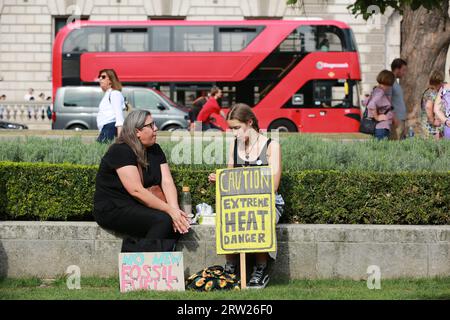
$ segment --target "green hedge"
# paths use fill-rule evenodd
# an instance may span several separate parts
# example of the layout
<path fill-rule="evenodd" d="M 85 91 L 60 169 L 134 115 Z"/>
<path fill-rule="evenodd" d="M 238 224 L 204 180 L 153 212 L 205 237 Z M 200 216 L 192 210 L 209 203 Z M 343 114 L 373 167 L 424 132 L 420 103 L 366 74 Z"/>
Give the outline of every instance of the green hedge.
<path fill-rule="evenodd" d="M 322 171 L 289 171 L 283 173 L 280 191 L 286 202 L 286 211 L 282 222 L 309 223 L 407 224 L 450 224 L 450 173 L 386 173 Z M 95 178 L 98 167 L 66 164 L 24 163 L 0 162 L 0 213 L 3 219 L 14 220 L 92 220 L 93 196 L 95 189 Z M 179 189 L 185 184 L 190 186 L 194 205 L 203 202 L 215 205 L 215 194 L 214 185 L 210 185 L 207 181 L 209 170 L 192 170 L 188 168 L 172 168 L 172 173 Z"/>
<path fill-rule="evenodd" d="M 402 141 L 377 141 L 372 139 L 360 142 L 326 141 L 322 137 L 298 134 L 280 135 L 283 169 L 295 171 L 308 170 L 369 171 L 386 172 L 447 172 L 450 168 L 450 140 L 433 141 L 413 138 Z M 0 161 L 28 162 L 67 163 L 86 165 L 98 165 L 109 146 L 104 144 L 92 143 L 86 143 L 80 138 L 62 138 L 54 139 L 35 137 L 27 137 L 20 139 L 5 139 L 1 140 Z M 197 170 L 212 170 L 216 167 L 224 167 L 228 158 L 228 150 L 226 144 L 219 145 L 218 150 L 223 150 L 223 157 L 218 157 L 220 161 L 207 161 L 216 155 L 210 151 L 215 142 L 223 142 L 219 136 L 217 141 L 205 139 L 202 143 L 203 158 L 200 164 L 194 161 L 198 153 L 190 140 L 181 142 L 172 142 L 168 137 L 158 140 L 165 153 L 170 164 L 180 164 L 176 160 L 177 151 L 181 145 L 190 150 L 191 160 L 183 166 Z"/>

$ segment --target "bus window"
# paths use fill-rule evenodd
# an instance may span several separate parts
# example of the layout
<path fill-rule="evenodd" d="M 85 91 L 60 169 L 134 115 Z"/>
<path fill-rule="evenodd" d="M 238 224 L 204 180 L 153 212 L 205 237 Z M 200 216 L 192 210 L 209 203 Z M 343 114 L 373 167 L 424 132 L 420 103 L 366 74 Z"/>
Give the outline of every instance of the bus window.
<path fill-rule="evenodd" d="M 184 27 L 180 27 L 176 26 L 178 27 L 174 27 L 174 51 L 189 52 L 210 52 L 214 51 L 214 27 L 194 26 Z"/>
<path fill-rule="evenodd" d="M 236 102 L 236 87 L 234 86 L 229 86 L 231 87 L 225 86 L 224 85 L 221 89 L 223 94 L 221 100 L 220 98 L 221 107 L 224 108 L 231 108 Z"/>
<path fill-rule="evenodd" d="M 315 81 L 314 90 L 314 107 L 333 108 L 347 108 L 351 107 L 352 100 L 350 96 L 350 90 L 345 90 L 345 80 L 326 80 L 322 81 Z"/>
<path fill-rule="evenodd" d="M 342 29 L 340 29 L 334 26 L 306 26 L 306 25 L 298 28 L 291 33 L 281 44 L 279 48 L 279 52 L 303 52 L 305 53 L 319 51 L 332 51 L 337 52 L 344 51 L 345 45 L 345 37 Z"/>
<path fill-rule="evenodd" d="M 161 52 L 166 52 L 170 51 L 170 31 L 171 27 L 165 26 L 156 26 L 151 28 L 151 49 L 152 51 Z"/>
<path fill-rule="evenodd" d="M 316 50 L 315 48 L 316 46 L 314 36 L 314 26 L 303 26 L 296 29 L 280 44 L 279 49 L 280 52 L 312 52 Z"/>
<path fill-rule="evenodd" d="M 314 35 L 315 33 L 315 26 L 303 26 L 298 29 L 299 36 L 301 40 L 301 52 L 312 52 L 316 51 L 316 43 Z"/>
<path fill-rule="evenodd" d="M 74 30 L 69 34 L 64 42 L 63 49 L 63 53 L 84 52 L 104 52 L 106 49 L 105 41 L 106 37 L 106 27 L 85 27 L 83 28 Z"/>
<path fill-rule="evenodd" d="M 301 45 L 304 41 L 304 34 L 298 33 L 300 32 L 296 29 L 280 44 L 279 49 L 280 52 L 298 52 L 302 51 L 301 49 Z"/>
<path fill-rule="evenodd" d="M 314 81 L 312 80 L 305 83 L 291 98 L 285 105 L 285 107 L 290 108 L 308 108 L 315 107 L 314 104 L 314 97 L 313 93 Z"/>
<path fill-rule="evenodd" d="M 254 101 L 253 105 L 255 105 L 259 103 L 260 101 L 260 87 L 257 85 L 255 85 L 254 88 Z"/>
<path fill-rule="evenodd" d="M 359 105 L 353 102 L 356 90 L 356 85 L 355 81 L 348 81 L 344 79 L 339 80 L 312 80 L 307 82 L 301 89 L 297 91 L 285 105 L 288 108 L 348 108 Z M 345 88 L 346 81 L 348 89 Z"/>
<path fill-rule="evenodd" d="M 110 33 L 109 44 L 109 52 L 141 52 L 148 51 L 148 43 L 147 28 L 112 28 Z"/>
<path fill-rule="evenodd" d="M 337 28 L 333 26 L 316 26 L 316 51 L 325 51 L 338 52 L 343 51 L 343 47 L 344 37 L 341 29 Z"/>
<path fill-rule="evenodd" d="M 262 29 L 258 31 L 256 27 L 218 27 L 218 51 L 226 52 L 239 51 L 247 47 L 249 43 L 253 40 Z"/>
<path fill-rule="evenodd" d="M 362 103 L 361 104 L 361 99 L 364 98 L 361 94 L 361 85 L 360 81 L 357 81 L 353 87 L 353 106 L 357 107 L 361 107 Z"/>

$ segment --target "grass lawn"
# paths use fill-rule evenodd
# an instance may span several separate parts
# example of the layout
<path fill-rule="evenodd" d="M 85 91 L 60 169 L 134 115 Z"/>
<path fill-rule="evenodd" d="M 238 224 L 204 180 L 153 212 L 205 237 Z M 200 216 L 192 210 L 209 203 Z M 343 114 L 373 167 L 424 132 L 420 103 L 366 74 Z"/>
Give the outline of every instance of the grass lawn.
<path fill-rule="evenodd" d="M 58 279 L 53 282 L 45 282 L 39 279 L 5 279 L 0 281 L 0 299 L 26 300 L 41 299 L 45 300 L 66 299 L 111 300 L 126 299 L 193 300 L 244 300 L 248 299 L 255 300 L 263 299 L 268 300 L 298 299 L 305 300 L 326 300 L 371 299 L 375 300 L 420 299 L 441 299 L 450 300 L 450 277 L 445 278 L 381 280 L 381 289 L 368 290 L 366 281 L 338 280 L 310 280 L 272 281 L 265 290 L 255 290 L 216 292 L 157 292 L 153 291 L 141 292 L 132 292 L 124 294 L 119 293 L 119 284 L 117 278 L 81 278 L 81 290 L 67 290 L 66 281 L 62 278 Z"/>

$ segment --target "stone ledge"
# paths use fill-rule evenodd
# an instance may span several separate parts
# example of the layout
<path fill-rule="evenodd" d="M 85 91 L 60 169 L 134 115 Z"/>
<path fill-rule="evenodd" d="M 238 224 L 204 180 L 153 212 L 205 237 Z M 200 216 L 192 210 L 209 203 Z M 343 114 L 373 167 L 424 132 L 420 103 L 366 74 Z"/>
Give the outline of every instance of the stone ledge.
<path fill-rule="evenodd" d="M 363 279 L 367 278 L 366 271 L 369 265 L 379 265 L 384 278 L 450 276 L 450 226 L 360 225 L 307 225 L 279 224 L 277 228 L 278 250 L 278 258 L 274 265 L 274 276 L 293 279 L 302 278 L 340 278 Z M 64 274 L 69 265 L 78 265 L 85 276 L 113 276 L 118 274 L 117 255 L 120 251 L 122 239 L 118 235 L 101 228 L 94 222 L 49 222 L 5 221 L 0 223 L 0 276 L 17 277 L 54 277 Z M 184 254 L 185 271 L 188 275 L 210 265 L 223 263 L 224 258 L 215 254 L 215 226 L 192 226 L 191 232 L 180 240 L 178 247 Z"/>
<path fill-rule="evenodd" d="M 279 224 L 277 228 L 277 241 L 310 242 L 362 242 L 389 243 L 393 242 L 410 243 L 438 243 L 450 241 L 450 226 L 442 225 L 423 226 L 393 225 L 360 225 L 334 224 L 330 225 L 324 224 Z M 27 221 L 2 221 L 0 225 L 0 239 L 71 240 L 111 240 L 120 239 L 119 235 L 99 227 L 96 222 L 49 222 Z M 215 227 L 211 225 L 193 225 L 190 234 L 183 236 L 183 241 L 215 241 Z"/>

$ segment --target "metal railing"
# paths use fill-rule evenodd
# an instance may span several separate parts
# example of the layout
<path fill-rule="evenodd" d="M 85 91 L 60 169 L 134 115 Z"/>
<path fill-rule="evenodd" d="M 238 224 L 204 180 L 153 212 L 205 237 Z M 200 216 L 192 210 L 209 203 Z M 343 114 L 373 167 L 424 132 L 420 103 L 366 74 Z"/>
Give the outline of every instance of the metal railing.
<path fill-rule="evenodd" d="M 0 120 L 7 121 L 27 123 L 47 123 L 51 122 L 51 113 L 48 113 L 48 109 L 53 112 L 53 107 L 51 102 L 43 101 L 0 101 Z"/>

